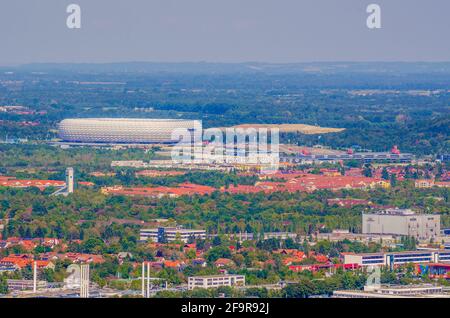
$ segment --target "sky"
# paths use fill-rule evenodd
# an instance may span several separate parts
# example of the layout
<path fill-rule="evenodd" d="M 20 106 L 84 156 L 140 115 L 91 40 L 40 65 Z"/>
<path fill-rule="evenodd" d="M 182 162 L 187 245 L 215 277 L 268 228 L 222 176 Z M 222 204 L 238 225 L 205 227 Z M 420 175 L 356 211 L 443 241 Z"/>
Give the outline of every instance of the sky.
<path fill-rule="evenodd" d="M 11 65 L 40 62 L 87 62 L 97 63 L 139 61 L 168 62 L 275 62 L 280 63 L 326 61 L 450 61 L 450 0 L 204 0 L 0 0 L 0 65 Z M 381 6 L 381 29 L 369 29 L 366 25 L 366 8 L 371 2 Z M 69 29 L 66 25 L 66 7 L 73 2 L 81 7 L 81 29 Z"/>

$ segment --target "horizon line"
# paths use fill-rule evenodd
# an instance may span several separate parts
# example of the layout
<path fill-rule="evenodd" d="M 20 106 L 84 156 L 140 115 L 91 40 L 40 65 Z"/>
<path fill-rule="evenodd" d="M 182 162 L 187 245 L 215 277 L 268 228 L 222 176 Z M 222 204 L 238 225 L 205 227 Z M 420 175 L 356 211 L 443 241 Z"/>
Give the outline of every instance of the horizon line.
<path fill-rule="evenodd" d="M 343 63 L 360 64 L 371 64 L 375 63 L 396 64 L 435 64 L 450 63 L 450 59 L 448 60 L 438 60 L 434 61 L 422 60 L 321 60 L 301 61 L 289 62 L 267 61 L 207 61 L 203 60 L 189 61 L 172 61 L 138 60 L 105 61 L 104 62 L 94 61 L 88 61 L 84 62 L 76 61 L 41 62 L 39 61 L 35 62 L 13 63 L 0 64 L 0 67 L 21 67 L 29 65 L 46 65 L 44 64 L 57 65 L 67 64 L 76 65 L 91 65 L 96 64 L 100 65 L 115 64 L 137 64 L 141 63 L 156 64 L 221 64 L 225 65 L 252 64 L 266 64 L 281 65 L 304 64 L 333 64 L 331 63 L 339 64 Z"/>

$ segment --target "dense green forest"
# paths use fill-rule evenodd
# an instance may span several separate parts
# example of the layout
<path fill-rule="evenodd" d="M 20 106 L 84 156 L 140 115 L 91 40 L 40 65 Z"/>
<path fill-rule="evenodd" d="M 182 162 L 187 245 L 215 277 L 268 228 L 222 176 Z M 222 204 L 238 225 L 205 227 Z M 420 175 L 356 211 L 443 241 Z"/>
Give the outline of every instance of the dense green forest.
<path fill-rule="evenodd" d="M 347 197 L 367 199 L 379 205 L 392 205 L 404 208 L 413 208 L 426 212 L 441 213 L 441 222 L 444 227 L 450 227 L 449 206 L 450 192 L 449 188 L 415 189 L 403 183 L 389 190 L 381 189 L 367 191 L 357 190 L 343 190 L 336 193 L 328 191 L 317 191 L 313 193 L 303 193 L 243 194 L 233 195 L 216 192 L 211 195 L 161 199 L 115 196 L 106 196 L 96 191 L 80 189 L 74 194 L 67 197 L 47 196 L 53 189 L 47 189 L 43 194 L 37 189 L 0 189 L 0 219 L 5 217 L 10 219 L 3 233 L 5 237 L 14 236 L 36 237 L 51 236 L 70 239 L 102 237 L 111 231 L 118 231 L 133 241 L 137 240 L 139 227 L 131 222 L 120 222 L 116 220 L 139 220 L 150 222 L 158 217 L 174 220 L 179 224 L 189 228 L 204 228 L 210 233 L 228 233 L 247 232 L 260 233 L 276 231 L 290 231 L 305 235 L 311 234 L 323 227 L 326 232 L 335 229 L 347 229 L 353 232 L 360 232 L 362 206 L 347 208 L 326 205 L 326 198 Z"/>

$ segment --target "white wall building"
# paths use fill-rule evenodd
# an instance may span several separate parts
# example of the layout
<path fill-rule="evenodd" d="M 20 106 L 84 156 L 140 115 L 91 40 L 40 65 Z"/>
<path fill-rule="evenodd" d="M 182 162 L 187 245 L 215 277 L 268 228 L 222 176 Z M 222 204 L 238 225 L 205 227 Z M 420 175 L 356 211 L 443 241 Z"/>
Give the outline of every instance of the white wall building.
<path fill-rule="evenodd" d="M 386 234 L 410 236 L 420 240 L 426 240 L 434 238 L 440 234 L 440 216 L 435 214 L 418 214 L 411 210 L 407 209 L 390 209 L 376 213 L 362 214 L 362 234 Z"/>
<path fill-rule="evenodd" d="M 188 242 L 189 238 L 202 239 L 206 238 L 206 230 L 185 229 L 177 227 L 158 227 L 160 228 L 146 229 L 140 229 L 140 240 L 145 241 L 150 240 L 154 242 L 172 242 L 178 240 L 180 240 L 186 243 Z"/>
<path fill-rule="evenodd" d="M 448 298 L 450 295 L 444 294 L 444 289 L 440 286 L 435 286 L 431 284 L 424 284 L 420 285 L 397 285 L 365 286 L 363 291 L 357 290 L 341 290 L 333 292 L 333 298 L 411 298 L 443 297 Z"/>
<path fill-rule="evenodd" d="M 437 263 L 450 261 L 450 250 L 418 250 L 414 251 L 392 252 L 383 253 L 383 252 L 376 253 L 344 254 L 344 264 L 356 264 L 360 266 L 393 266 L 411 263 L 430 263 L 432 262 Z"/>
<path fill-rule="evenodd" d="M 212 275 L 210 276 L 196 276 L 188 278 L 188 289 L 191 290 L 195 288 L 216 288 L 220 286 L 245 286 L 245 275 Z"/>

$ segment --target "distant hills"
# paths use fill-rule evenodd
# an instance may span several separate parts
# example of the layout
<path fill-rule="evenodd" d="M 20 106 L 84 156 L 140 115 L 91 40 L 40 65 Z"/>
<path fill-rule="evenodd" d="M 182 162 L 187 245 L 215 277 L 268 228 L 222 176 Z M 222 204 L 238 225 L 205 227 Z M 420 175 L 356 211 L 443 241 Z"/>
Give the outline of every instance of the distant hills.
<path fill-rule="evenodd" d="M 124 63 L 44 63 L 26 64 L 14 67 L 3 67 L 2 69 L 16 70 L 38 72 L 48 72 L 50 71 L 100 73 L 106 72 L 129 73 L 158 73 L 217 74 L 238 73 L 249 74 L 253 73 L 276 74 L 296 74 L 300 73 L 311 74 L 368 73 L 387 74 L 391 75 L 396 74 L 427 73 L 446 73 L 450 74 L 450 62 L 335 62 L 288 63 L 286 64 L 251 62 L 245 63 L 220 63 L 198 62 L 176 63 L 138 62 L 126 62 Z"/>

